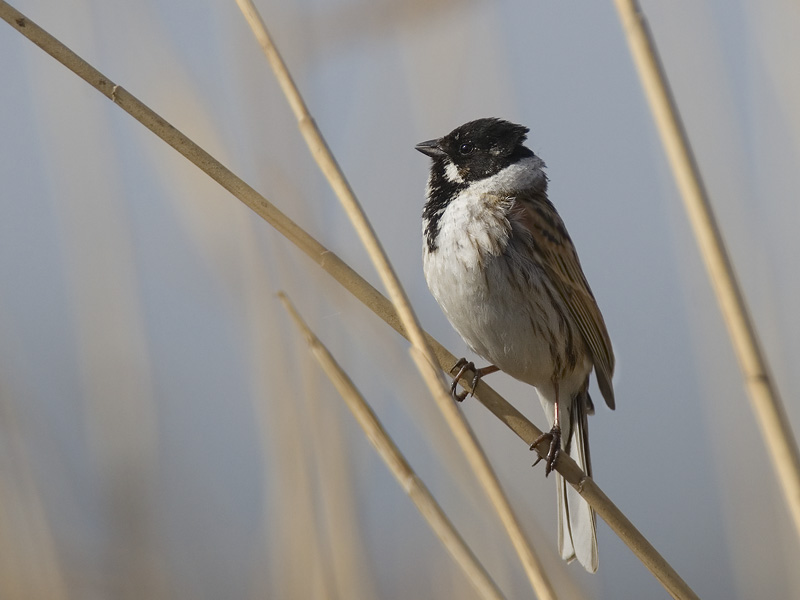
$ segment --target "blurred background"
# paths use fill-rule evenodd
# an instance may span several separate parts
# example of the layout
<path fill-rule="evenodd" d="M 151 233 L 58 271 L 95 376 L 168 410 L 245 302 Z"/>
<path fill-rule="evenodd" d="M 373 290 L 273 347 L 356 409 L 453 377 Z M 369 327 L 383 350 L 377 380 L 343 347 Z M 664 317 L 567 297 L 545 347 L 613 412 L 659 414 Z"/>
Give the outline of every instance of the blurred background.
<path fill-rule="evenodd" d="M 246 207 L 118 108 L 3 23 L 0 37 L 0 598 L 203 598 L 476 598 L 475 593 L 374 452 L 284 313 L 275 293 L 284 289 L 350 375 L 508 598 L 532 597 L 519 561 L 427 393 L 400 338 Z M 595 480 L 702 598 L 800 597 L 800 549 L 741 383 L 741 376 L 631 60 L 612 2 L 339 0 L 256 2 L 320 127 L 374 224 L 425 327 L 457 355 L 469 354 L 426 289 L 422 273 L 420 217 L 429 161 L 412 147 L 476 117 L 497 116 L 530 126 L 529 146 L 548 163 L 552 198 L 569 228 L 615 344 L 617 411 L 599 407 L 590 424 Z M 642 1 L 791 423 L 799 431 L 800 237 L 800 74 L 800 4 L 790 0 Z M 290 110 L 234 1 L 13 0 L 12 4 L 209 151 L 378 287 L 377 275 L 301 139 Z M 599 521 L 600 569 L 594 576 L 557 558 L 555 487 L 523 443 L 474 400 L 462 405 L 562 598 L 667 598 L 667 594 L 608 527 Z M 533 389 L 498 373 L 488 381 L 542 428 L 545 421 Z"/>

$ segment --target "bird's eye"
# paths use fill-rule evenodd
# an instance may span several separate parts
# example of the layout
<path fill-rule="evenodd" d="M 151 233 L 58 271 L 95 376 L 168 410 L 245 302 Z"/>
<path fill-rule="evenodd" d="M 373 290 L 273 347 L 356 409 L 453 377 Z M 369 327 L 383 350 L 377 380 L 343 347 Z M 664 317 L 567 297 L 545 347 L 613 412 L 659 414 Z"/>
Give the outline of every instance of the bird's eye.
<path fill-rule="evenodd" d="M 473 144 L 469 143 L 463 143 L 459 148 L 459 152 L 462 156 L 466 156 L 472 154 L 475 148 Z"/>

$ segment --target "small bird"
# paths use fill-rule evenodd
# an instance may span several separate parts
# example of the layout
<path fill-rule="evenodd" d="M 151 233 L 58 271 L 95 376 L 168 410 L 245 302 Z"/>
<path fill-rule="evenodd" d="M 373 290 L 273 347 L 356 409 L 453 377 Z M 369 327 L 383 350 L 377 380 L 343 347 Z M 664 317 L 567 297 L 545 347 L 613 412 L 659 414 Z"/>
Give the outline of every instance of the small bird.
<path fill-rule="evenodd" d="M 533 443 L 550 440 L 544 471 L 549 475 L 562 451 L 567 453 L 591 476 L 587 419 L 595 410 L 588 393 L 589 377 L 593 368 L 602 394 L 611 410 L 615 405 L 612 381 L 615 360 L 604 320 L 580 265 L 579 258 L 563 222 L 547 195 L 548 180 L 544 162 L 524 145 L 529 129 L 497 118 L 484 118 L 464 124 L 442 138 L 419 143 L 416 149 L 432 158 L 423 214 L 423 269 L 430 290 L 452 325 L 471 349 L 492 364 L 479 370 L 462 358 L 452 370 L 459 369 L 450 391 L 461 401 L 467 394 L 456 394 L 456 383 L 466 371 L 473 371 L 472 392 L 482 376 L 500 370 L 536 388 L 551 428 Z M 556 472 L 559 518 L 558 536 L 560 556 L 569 562 L 576 558 L 589 572 L 595 572 L 598 565 L 595 516 L 593 510 L 565 480 Z"/>

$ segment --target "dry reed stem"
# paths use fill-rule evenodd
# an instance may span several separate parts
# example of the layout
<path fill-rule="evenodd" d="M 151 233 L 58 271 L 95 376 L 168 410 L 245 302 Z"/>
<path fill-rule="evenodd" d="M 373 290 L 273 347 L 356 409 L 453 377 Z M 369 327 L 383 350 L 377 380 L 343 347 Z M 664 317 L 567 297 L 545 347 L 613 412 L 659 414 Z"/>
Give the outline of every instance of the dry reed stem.
<path fill-rule="evenodd" d="M 310 350 L 340 394 L 370 442 L 436 534 L 475 588 L 483 598 L 500 600 L 504 598 L 501 592 L 484 568 L 466 544 L 422 481 L 418 477 L 387 433 L 378 419 L 345 371 L 340 366 L 324 345 L 310 329 L 285 294 L 279 293 L 280 299 L 309 344 Z"/>
<path fill-rule="evenodd" d="M 744 376 L 746 388 L 797 532 L 800 537 L 800 453 L 777 389 L 773 380 L 718 226 L 695 159 L 645 18 L 636 0 L 615 0 L 620 19 L 652 112 L 710 278 Z"/>
<path fill-rule="evenodd" d="M 256 191 L 195 143 L 120 86 L 115 84 L 57 40 L 4 1 L 0 0 L 0 16 L 19 32 L 110 99 L 199 168 L 262 218 L 301 250 L 368 308 L 404 337 L 408 337 L 391 303 L 380 293 L 335 254 L 327 249 Z M 582 495 L 674 598 L 691 599 L 698 598 L 674 570 L 589 477 L 585 475 L 568 455 L 562 453 L 555 467 Z M 474 395 L 481 403 L 528 445 L 542 434 L 540 430 L 484 381 Z M 442 369 L 448 369 L 457 358 L 432 337 L 425 335 Z M 543 458 L 547 451 L 546 441 L 536 448 Z M 468 390 L 470 374 L 465 374 L 462 383 Z"/>
<path fill-rule="evenodd" d="M 299 128 L 315 160 L 339 199 L 375 266 L 413 346 L 426 359 L 427 365 L 416 362 L 420 370 L 433 369 L 437 375 L 423 377 L 459 445 L 503 524 L 522 563 L 531 585 L 540 599 L 555 599 L 556 595 L 541 561 L 528 541 L 491 465 L 461 411 L 455 406 L 447 392 L 448 386 L 440 369 L 435 367 L 436 359 L 406 295 L 377 236 L 307 107 L 263 21 L 251 0 L 236 0 L 260 45 L 297 119 Z"/>

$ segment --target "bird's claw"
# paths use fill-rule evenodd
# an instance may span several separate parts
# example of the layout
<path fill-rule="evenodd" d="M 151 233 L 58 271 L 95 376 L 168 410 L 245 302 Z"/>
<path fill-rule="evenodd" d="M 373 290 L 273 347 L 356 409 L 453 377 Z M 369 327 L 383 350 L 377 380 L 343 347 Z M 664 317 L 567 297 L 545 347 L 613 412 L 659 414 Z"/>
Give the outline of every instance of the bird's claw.
<path fill-rule="evenodd" d="M 450 389 L 451 395 L 456 401 L 461 402 L 469 395 L 474 395 L 475 386 L 480 378 L 476 369 L 473 363 L 468 361 L 464 358 L 460 358 L 454 366 L 450 370 L 450 374 L 457 369 L 459 370 L 453 378 Z M 472 382 L 472 391 L 457 392 L 458 382 L 467 370 L 475 372 L 475 376 Z"/>
<path fill-rule="evenodd" d="M 450 395 L 458 402 L 462 402 L 466 396 L 475 396 L 475 388 L 483 375 L 483 369 L 476 369 L 474 363 L 469 362 L 466 358 L 459 358 L 457 362 L 450 371 L 451 373 L 457 369 L 458 371 L 453 378 L 453 382 L 450 386 Z M 458 392 L 458 381 L 467 371 L 471 371 L 475 374 L 472 378 L 472 390 L 468 391 Z"/>
<path fill-rule="evenodd" d="M 560 426 L 554 425 L 551 430 L 540 435 L 533 443 L 530 448 L 534 452 L 537 446 L 546 439 L 550 440 L 549 448 L 547 453 L 544 458 L 545 462 L 545 476 L 548 476 L 550 472 L 554 470 L 555 463 L 559 456 L 561 451 L 561 431 Z M 543 456 L 539 456 L 532 466 L 536 466 L 539 462 L 543 460 Z"/>
<path fill-rule="evenodd" d="M 461 402 L 469 395 L 474 396 L 476 388 L 479 382 L 485 376 L 498 371 L 500 369 L 495 365 L 490 365 L 477 370 L 472 362 L 468 362 L 465 358 L 461 358 L 457 362 L 450 370 L 450 374 L 457 369 L 459 370 L 454 377 L 450 388 L 452 397 L 457 401 Z M 471 389 L 469 392 L 465 391 L 461 393 L 457 393 L 457 386 L 459 381 L 466 371 L 472 371 L 473 375 L 471 382 Z"/>

